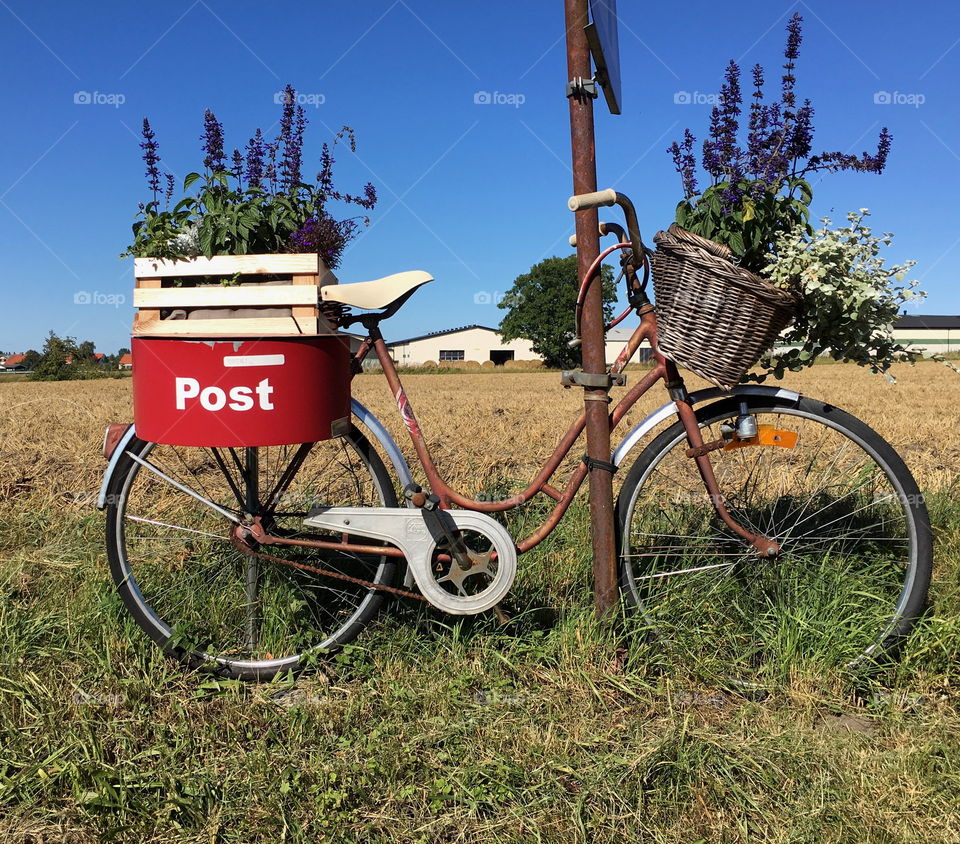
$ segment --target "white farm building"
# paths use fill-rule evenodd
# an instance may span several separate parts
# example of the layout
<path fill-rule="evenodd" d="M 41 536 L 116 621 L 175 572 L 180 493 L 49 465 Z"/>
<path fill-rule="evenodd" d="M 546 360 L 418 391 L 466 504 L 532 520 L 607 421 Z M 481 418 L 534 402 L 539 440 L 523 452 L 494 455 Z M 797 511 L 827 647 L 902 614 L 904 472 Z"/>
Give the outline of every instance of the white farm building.
<path fill-rule="evenodd" d="M 495 329 L 475 324 L 457 328 L 439 331 L 387 344 L 395 363 L 402 366 L 419 366 L 428 362 L 474 361 L 480 363 L 490 361 L 498 365 L 515 360 L 539 360 L 540 356 L 533 352 L 530 341 L 521 339 L 504 342 Z"/>
<path fill-rule="evenodd" d="M 960 316 L 946 315 L 907 315 L 899 318 L 894 324 L 894 337 L 896 341 L 912 348 L 924 348 L 931 353 L 943 353 L 960 351 Z"/>
<path fill-rule="evenodd" d="M 492 362 L 499 365 L 513 361 L 543 360 L 541 356 L 533 351 L 531 342 L 523 338 L 504 342 L 496 329 L 476 324 L 432 333 L 387 344 L 394 361 L 400 366 L 419 366 L 429 362 L 438 363 L 458 361 Z M 608 364 L 614 361 L 633 332 L 634 327 L 617 326 L 607 333 L 606 356 Z M 645 359 L 649 352 L 649 345 L 645 342 L 633 360 Z"/>

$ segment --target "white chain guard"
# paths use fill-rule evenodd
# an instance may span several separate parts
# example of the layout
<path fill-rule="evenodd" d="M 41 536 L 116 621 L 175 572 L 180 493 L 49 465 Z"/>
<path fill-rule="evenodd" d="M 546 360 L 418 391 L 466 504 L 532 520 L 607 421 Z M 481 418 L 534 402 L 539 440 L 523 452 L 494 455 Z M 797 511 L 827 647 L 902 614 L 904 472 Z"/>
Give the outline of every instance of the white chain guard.
<path fill-rule="evenodd" d="M 418 509 L 365 507 L 327 507 L 311 513 L 304 523 L 308 527 L 378 539 L 397 547 L 404 553 L 421 593 L 435 607 L 453 615 L 471 615 L 490 609 L 502 600 L 513 585 L 517 567 L 517 553 L 513 540 L 501 524 L 485 514 L 467 510 L 438 510 L 429 515 Z M 480 533 L 490 541 L 497 555 L 497 572 L 487 588 L 477 595 L 466 596 L 448 593 L 436 580 L 431 563 L 433 553 L 441 536 L 434 536 L 432 532 L 439 529 L 430 523 L 434 515 L 447 520 L 448 527 Z"/>

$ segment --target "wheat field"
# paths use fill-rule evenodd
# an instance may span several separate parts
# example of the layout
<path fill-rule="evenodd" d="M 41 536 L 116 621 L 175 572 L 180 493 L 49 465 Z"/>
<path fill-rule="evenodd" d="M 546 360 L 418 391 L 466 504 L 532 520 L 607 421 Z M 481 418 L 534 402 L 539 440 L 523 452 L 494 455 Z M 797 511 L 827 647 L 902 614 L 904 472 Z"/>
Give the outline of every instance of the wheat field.
<path fill-rule="evenodd" d="M 446 480 L 468 492 L 480 490 L 493 479 L 519 482 L 531 479 L 583 405 L 577 390 L 561 388 L 558 373 L 541 372 L 404 376 L 403 380 L 433 454 Z M 29 494 L 71 506 L 89 506 L 91 493 L 98 488 L 103 466 L 100 448 L 105 425 L 133 419 L 129 379 L 0 384 L 0 501 Z M 931 492 L 953 488 L 960 473 L 960 432 L 957 425 L 960 402 L 960 377 L 940 365 L 925 362 L 914 367 L 895 367 L 896 385 L 854 366 L 822 365 L 776 383 L 841 407 L 869 424 L 900 452 L 923 488 Z M 415 458 L 384 379 L 374 372 L 355 378 L 353 393 L 385 423 L 415 469 Z M 612 436 L 614 441 L 668 399 L 659 384 L 636 404 Z M 710 385 L 691 375 L 686 379 L 690 390 Z M 632 384 L 643 373 L 628 372 Z M 582 453 L 582 445 L 571 450 L 575 457 Z M 615 399 L 625 391 L 618 388 L 613 393 Z"/>

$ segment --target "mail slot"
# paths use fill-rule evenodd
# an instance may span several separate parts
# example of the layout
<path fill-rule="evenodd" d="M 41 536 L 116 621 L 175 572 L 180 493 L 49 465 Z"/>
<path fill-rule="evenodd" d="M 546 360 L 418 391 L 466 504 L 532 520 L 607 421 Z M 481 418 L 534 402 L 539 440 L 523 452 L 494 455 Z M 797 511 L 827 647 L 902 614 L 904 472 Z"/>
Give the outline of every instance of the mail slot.
<path fill-rule="evenodd" d="M 345 434 L 350 424 L 350 353 L 346 335 L 317 335 L 313 336 L 229 339 L 132 338 L 134 422 L 140 439 L 173 445 L 230 447 L 284 445 L 324 440 Z"/>

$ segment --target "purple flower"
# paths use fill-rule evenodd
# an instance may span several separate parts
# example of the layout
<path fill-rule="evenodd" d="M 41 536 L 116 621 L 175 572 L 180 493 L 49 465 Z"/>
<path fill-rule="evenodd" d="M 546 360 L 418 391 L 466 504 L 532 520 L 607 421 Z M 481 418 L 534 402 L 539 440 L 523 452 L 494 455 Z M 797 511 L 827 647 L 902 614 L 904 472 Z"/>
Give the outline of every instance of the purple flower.
<path fill-rule="evenodd" d="M 787 26 L 788 37 L 784 55 L 790 61 L 795 61 L 799 55 L 799 47 L 802 41 L 802 28 L 801 26 L 803 19 L 799 13 L 795 12 Z"/>
<path fill-rule="evenodd" d="M 203 162 L 204 166 L 214 172 L 226 170 L 224 158 L 224 139 L 223 128 L 211 110 L 206 109 L 204 115 L 204 132 L 201 138 L 205 155 Z"/>
<path fill-rule="evenodd" d="M 740 185 L 739 180 L 731 180 L 721 192 L 721 212 L 725 214 L 730 214 L 740 206 L 744 193 Z"/>
<path fill-rule="evenodd" d="M 347 243 L 355 232 L 356 224 L 354 220 L 337 221 L 324 211 L 317 215 L 307 219 L 291 237 L 288 246 L 294 252 L 317 253 L 331 269 L 338 265 L 341 254 Z"/>
<path fill-rule="evenodd" d="M 811 152 L 813 132 L 812 119 L 814 111 L 810 100 L 806 99 L 803 105 L 797 111 L 794 124 L 790 132 L 790 136 L 787 145 L 787 155 L 795 164 L 800 159 L 806 158 Z"/>
<path fill-rule="evenodd" d="M 721 143 L 720 138 L 722 130 L 722 115 L 719 103 L 712 108 L 708 137 L 704 139 L 702 146 L 702 163 L 704 168 L 715 180 L 721 176 L 723 171 L 723 165 L 720 153 Z"/>
<path fill-rule="evenodd" d="M 747 168 L 757 178 L 761 172 L 767 135 L 769 131 L 770 112 L 762 102 L 764 79 L 762 65 L 756 64 L 753 69 L 754 92 L 752 96 L 753 100 L 750 107 L 747 142 Z"/>
<path fill-rule="evenodd" d="M 284 147 L 283 164 L 283 180 L 287 189 L 292 190 L 296 189 L 297 185 L 302 182 L 302 149 L 304 132 L 308 122 L 303 108 L 299 104 L 296 108 L 293 129 Z"/>
<path fill-rule="evenodd" d="M 795 62 L 799 55 L 799 48 L 802 41 L 802 18 L 796 11 L 787 25 L 788 35 L 784 55 L 787 60 L 783 66 L 785 71 L 782 77 L 782 99 L 785 115 L 789 113 L 795 104 L 795 98 L 794 87 L 796 80 L 794 73 Z"/>
<path fill-rule="evenodd" d="M 725 74 L 725 81 L 721 88 L 721 119 L 720 136 L 721 144 L 725 152 L 731 155 L 736 146 L 742 99 L 740 85 L 740 68 L 732 59 L 728 64 Z"/>
<path fill-rule="evenodd" d="M 739 80 L 741 68 L 731 59 L 725 72 L 725 79 L 719 94 L 718 103 L 712 108 L 709 135 L 703 144 L 703 166 L 706 171 L 717 180 L 741 169 L 742 152 L 737 143 L 742 98 Z"/>
<path fill-rule="evenodd" d="M 330 146 L 324 142 L 321 149 L 321 166 L 317 176 L 317 182 L 325 196 L 330 194 L 333 190 L 332 175 L 332 169 L 335 162 Z"/>
<path fill-rule="evenodd" d="M 877 155 L 873 159 L 873 172 L 880 174 L 885 168 L 886 163 L 892 144 L 892 136 L 888 131 L 887 127 L 883 127 L 879 138 Z"/>
<path fill-rule="evenodd" d="M 265 148 L 265 163 L 263 169 L 263 181 L 270 181 L 271 189 L 276 178 L 276 157 L 278 149 L 278 142 L 274 141 L 267 144 Z"/>
<path fill-rule="evenodd" d="M 283 149 L 280 165 L 279 180 L 281 190 L 292 191 L 301 181 L 303 135 L 307 122 L 303 108 L 296 104 L 296 90 L 289 84 L 284 88 L 283 105 L 277 142 Z"/>
<path fill-rule="evenodd" d="M 346 136 L 351 151 L 355 151 L 356 146 L 353 131 L 349 126 L 343 126 L 334 138 L 333 146 L 323 143 L 321 150 L 321 166 L 317 176 L 317 184 L 323 197 L 356 204 L 368 210 L 372 209 L 378 200 L 377 194 L 373 185 L 369 183 L 365 185 L 363 197 L 337 191 L 333 188 L 332 173 L 335 160 L 333 153 L 333 147 Z M 355 227 L 355 223 L 350 224 Z"/>
<path fill-rule="evenodd" d="M 158 145 L 155 139 L 155 135 L 147 118 L 143 119 L 142 134 L 144 141 L 139 145 L 143 151 L 143 159 L 147 166 L 146 171 L 148 186 L 153 193 L 155 201 L 160 188 L 160 175 L 158 166 L 160 159 L 158 152 Z"/>
<path fill-rule="evenodd" d="M 877 151 L 875 155 L 865 152 L 860 156 L 839 152 L 825 152 L 810 158 L 800 175 L 821 170 L 835 172 L 847 170 L 880 174 L 885 167 L 892 142 L 892 136 L 884 126 L 880 134 Z"/>
<path fill-rule="evenodd" d="M 254 137 L 250 139 L 247 146 L 246 163 L 246 179 L 249 187 L 254 188 L 259 187 L 263 177 L 264 165 L 264 156 L 265 150 L 261 130 L 258 128 L 255 133 Z"/>
<path fill-rule="evenodd" d="M 232 166 L 231 173 L 237 181 L 239 186 L 242 187 L 244 168 L 244 158 L 241 152 L 235 148 L 232 154 Z"/>
<path fill-rule="evenodd" d="M 765 107 L 765 133 L 759 148 L 756 171 L 758 180 L 767 188 L 777 191 L 791 166 L 786 147 L 785 134 L 787 128 L 783 114 L 782 103 L 776 102 Z"/>
<path fill-rule="evenodd" d="M 165 200 L 168 205 L 174 193 L 175 185 L 175 180 L 173 175 L 169 173 L 165 174 L 166 183 Z"/>
<path fill-rule="evenodd" d="M 696 160 L 693 150 L 695 139 L 689 129 L 685 129 L 683 145 L 674 142 L 668 150 L 672 153 L 674 164 L 677 171 L 681 176 L 685 198 L 689 199 L 697 193 Z"/>

